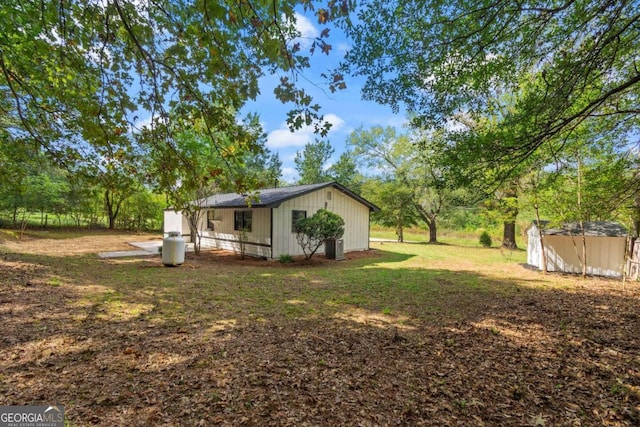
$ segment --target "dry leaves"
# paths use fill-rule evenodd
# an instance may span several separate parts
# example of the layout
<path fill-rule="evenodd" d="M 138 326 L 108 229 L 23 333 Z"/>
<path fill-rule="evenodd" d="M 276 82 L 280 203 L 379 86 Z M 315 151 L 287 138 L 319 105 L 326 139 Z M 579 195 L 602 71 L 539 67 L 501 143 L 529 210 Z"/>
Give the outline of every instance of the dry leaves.
<path fill-rule="evenodd" d="M 579 287 L 563 290 L 534 290 L 513 296 L 488 296 L 482 310 L 473 309 L 464 320 L 439 319 L 412 323 L 413 328 L 402 329 L 380 322 L 362 323 L 349 318 L 286 319 L 205 324 L 156 323 L 143 316 L 107 321 L 80 303 L 77 291 L 70 285 L 51 286 L 49 270 L 16 254 L 4 254 L 0 259 L 0 313 L 4 330 L 0 339 L 0 405 L 62 403 L 73 426 L 137 426 L 208 426 L 212 425 L 283 426 L 347 425 L 352 426 L 470 426 L 640 426 L 640 293 L 636 283 L 623 293 L 615 281 L 609 286 Z"/>

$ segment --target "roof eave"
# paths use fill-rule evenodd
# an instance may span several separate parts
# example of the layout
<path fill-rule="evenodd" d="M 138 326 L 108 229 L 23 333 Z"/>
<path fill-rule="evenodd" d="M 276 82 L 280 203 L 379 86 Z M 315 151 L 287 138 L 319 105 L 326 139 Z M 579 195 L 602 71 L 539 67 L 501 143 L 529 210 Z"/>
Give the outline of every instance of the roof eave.
<path fill-rule="evenodd" d="M 224 202 L 220 204 L 208 204 L 203 208 L 216 209 L 237 209 L 260 208 L 278 208 L 282 203 L 322 189 L 332 187 L 343 193 L 362 204 L 368 207 L 370 212 L 376 212 L 380 211 L 380 208 L 350 190 L 342 185 L 334 181 L 312 186 L 306 190 L 290 194 L 270 203 L 256 203 L 249 205 L 242 203 L 225 204 Z"/>

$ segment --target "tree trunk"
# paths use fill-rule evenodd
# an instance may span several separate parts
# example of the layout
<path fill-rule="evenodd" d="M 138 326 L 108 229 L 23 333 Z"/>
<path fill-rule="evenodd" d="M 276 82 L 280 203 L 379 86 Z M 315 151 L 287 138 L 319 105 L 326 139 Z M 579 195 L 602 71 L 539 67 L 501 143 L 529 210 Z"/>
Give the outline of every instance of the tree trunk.
<path fill-rule="evenodd" d="M 122 198 L 116 200 L 116 195 L 106 189 L 105 194 L 105 205 L 107 213 L 108 219 L 108 229 L 112 231 L 115 227 L 116 219 L 118 215 L 121 205 L 124 199 Z"/>
<path fill-rule="evenodd" d="M 503 236 L 502 246 L 508 248 L 513 249 L 517 249 L 515 227 L 517 216 L 519 212 L 518 207 L 518 189 L 517 182 L 511 182 L 508 187 L 503 198 L 504 207 Z"/>
<path fill-rule="evenodd" d="M 109 190 L 105 190 L 105 203 L 106 211 L 108 218 L 108 229 L 112 230 L 114 227 L 115 222 L 115 218 L 113 215 L 113 205 L 111 197 Z"/>
<path fill-rule="evenodd" d="M 199 255 L 201 251 L 201 233 L 198 232 L 198 225 L 199 225 L 202 213 L 202 210 L 198 209 L 198 210 L 187 213 L 187 221 L 189 226 L 190 232 L 190 239 L 194 246 L 194 251 L 195 255 Z"/>
<path fill-rule="evenodd" d="M 398 236 L 398 242 L 402 243 L 403 241 L 404 243 L 404 223 L 403 225 L 402 221 L 399 221 L 397 222 L 396 223 L 396 236 Z"/>
<path fill-rule="evenodd" d="M 637 196 L 636 196 L 634 205 L 632 209 L 633 215 L 634 233 L 634 237 L 640 237 L 640 195 L 639 195 Z"/>
<path fill-rule="evenodd" d="M 429 243 L 437 243 L 437 227 L 436 223 L 437 219 L 437 213 L 433 213 L 426 210 L 423 206 L 418 203 L 414 203 L 415 208 L 427 225 L 429 229 Z"/>
<path fill-rule="evenodd" d="M 427 224 L 429 229 L 429 243 L 437 243 L 437 229 L 436 218 L 432 218 Z"/>
<path fill-rule="evenodd" d="M 536 214 L 536 218 L 539 235 L 540 241 L 540 247 L 543 267 L 543 271 L 546 275 L 547 271 L 547 260 L 545 252 L 544 241 L 544 236 L 541 222 L 539 212 L 539 206 L 535 202 L 534 207 Z"/>
<path fill-rule="evenodd" d="M 582 165 L 580 153 L 578 154 L 577 171 L 577 182 L 578 186 L 577 191 L 577 198 L 578 210 L 580 219 L 579 223 L 581 232 L 582 244 L 582 277 L 586 279 L 587 269 L 586 239 L 583 220 L 582 201 L 582 172 L 581 165 Z"/>
<path fill-rule="evenodd" d="M 587 273 L 587 257 L 586 236 L 583 221 L 580 221 L 581 234 L 582 252 L 582 277 L 586 279 Z"/>
<path fill-rule="evenodd" d="M 116 218 L 110 213 L 109 212 L 108 219 L 108 228 L 109 230 L 113 230 L 115 227 L 115 222 Z"/>
<path fill-rule="evenodd" d="M 25 208 L 25 211 L 23 212 L 20 224 L 20 231 L 18 240 L 22 240 L 23 234 L 27 227 L 28 219 L 30 214 L 27 213 Z"/>
<path fill-rule="evenodd" d="M 503 239 L 502 246 L 508 248 L 513 249 L 517 249 L 516 240 L 516 225 L 515 221 L 504 221 L 503 235 Z"/>

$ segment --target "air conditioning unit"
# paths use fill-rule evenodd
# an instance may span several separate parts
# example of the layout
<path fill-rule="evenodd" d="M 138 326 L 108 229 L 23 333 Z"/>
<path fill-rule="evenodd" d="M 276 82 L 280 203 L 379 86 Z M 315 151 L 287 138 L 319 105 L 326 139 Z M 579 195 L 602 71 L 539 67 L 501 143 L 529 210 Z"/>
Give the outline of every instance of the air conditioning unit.
<path fill-rule="evenodd" d="M 325 241 L 325 254 L 328 259 L 343 260 L 345 259 L 344 254 L 344 239 L 329 239 Z"/>

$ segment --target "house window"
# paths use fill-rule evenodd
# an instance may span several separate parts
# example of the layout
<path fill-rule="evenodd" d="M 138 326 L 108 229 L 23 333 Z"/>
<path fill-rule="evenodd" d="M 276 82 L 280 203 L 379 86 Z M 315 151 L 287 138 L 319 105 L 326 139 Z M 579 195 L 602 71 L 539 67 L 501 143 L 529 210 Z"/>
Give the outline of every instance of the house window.
<path fill-rule="evenodd" d="M 292 232 L 295 232 L 295 224 L 302 219 L 306 219 L 307 215 L 306 211 L 302 210 L 293 210 L 292 213 Z"/>
<path fill-rule="evenodd" d="M 251 233 L 252 225 L 252 211 L 248 210 L 244 210 L 242 211 L 234 211 L 234 230 L 241 231 L 239 230 L 244 230 Z"/>
<path fill-rule="evenodd" d="M 210 230 L 214 230 L 214 226 L 215 212 L 214 210 L 208 210 L 207 213 L 207 229 Z"/>
<path fill-rule="evenodd" d="M 326 195 L 326 197 L 327 195 L 326 200 L 332 200 L 332 195 L 331 191 L 328 191 Z"/>

